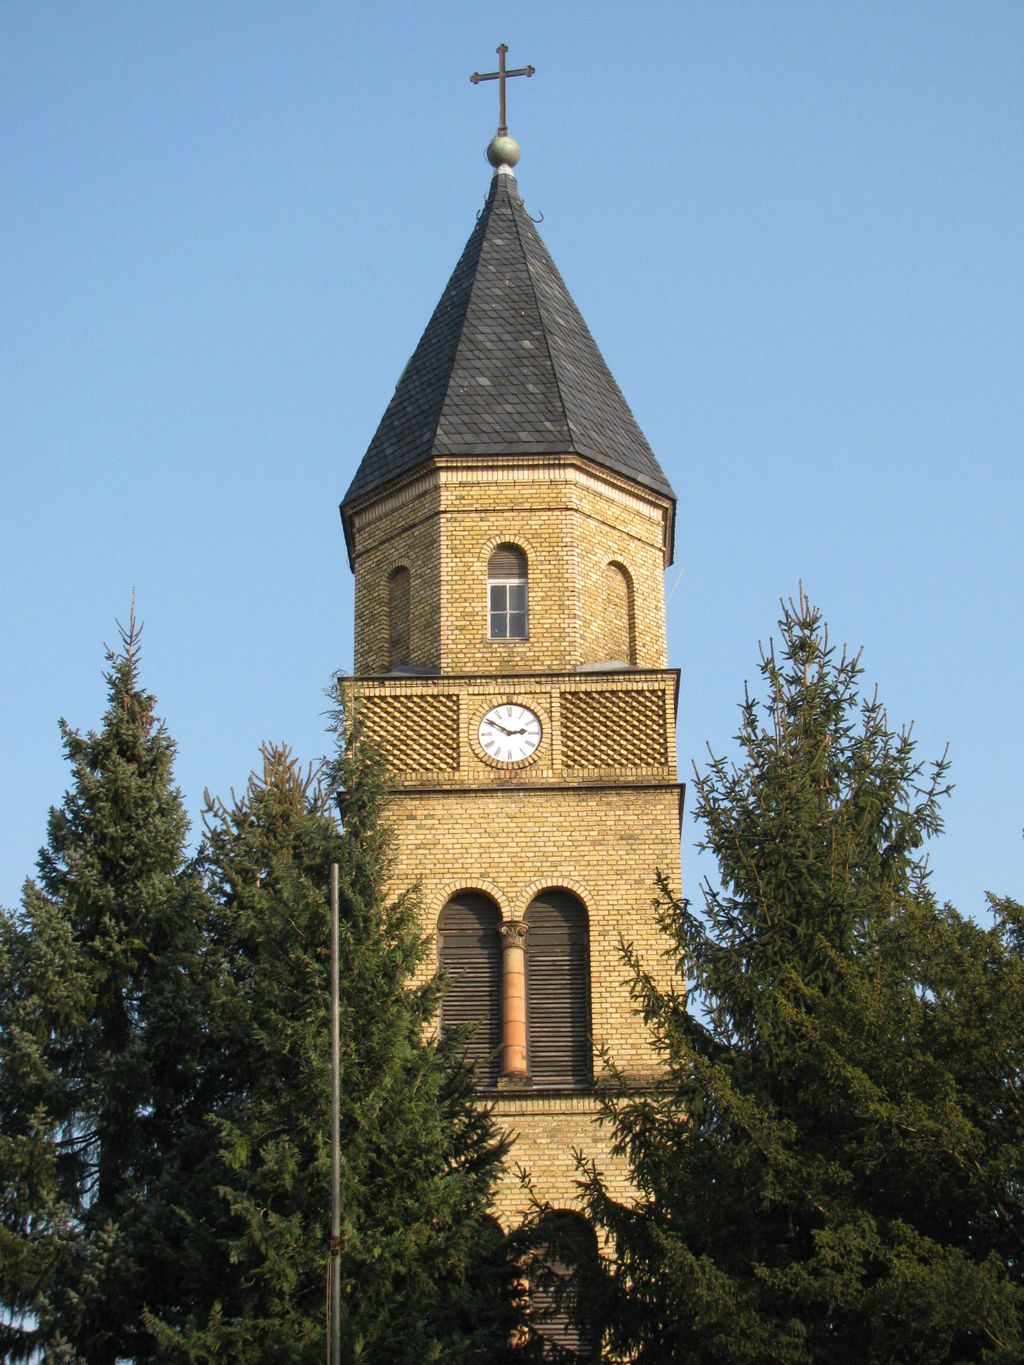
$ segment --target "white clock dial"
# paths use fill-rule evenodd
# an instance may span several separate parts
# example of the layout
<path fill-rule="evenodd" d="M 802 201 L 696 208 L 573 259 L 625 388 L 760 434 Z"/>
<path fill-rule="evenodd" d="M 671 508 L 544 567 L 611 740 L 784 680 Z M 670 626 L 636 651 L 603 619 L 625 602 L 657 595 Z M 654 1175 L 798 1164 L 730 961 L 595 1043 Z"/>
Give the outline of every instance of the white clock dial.
<path fill-rule="evenodd" d="M 529 757 L 535 752 L 541 741 L 542 729 L 540 718 L 529 708 L 515 703 L 507 703 L 491 708 L 480 721 L 478 732 L 479 742 L 484 752 L 493 760 L 500 763 L 515 763 Z"/>

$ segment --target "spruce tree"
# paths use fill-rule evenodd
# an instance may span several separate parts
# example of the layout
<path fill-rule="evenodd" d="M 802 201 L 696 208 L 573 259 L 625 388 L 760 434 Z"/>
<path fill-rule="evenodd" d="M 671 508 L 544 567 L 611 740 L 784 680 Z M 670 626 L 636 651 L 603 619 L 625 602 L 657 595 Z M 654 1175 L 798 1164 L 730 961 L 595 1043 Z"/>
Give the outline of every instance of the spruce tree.
<path fill-rule="evenodd" d="M 5 1312 L 1 1341 L 6 1359 L 28 1359 L 40 1348 L 48 1360 L 105 1365 L 118 1359 L 143 1359 L 153 1347 L 141 1313 L 166 1290 L 170 1271 L 158 1242 L 144 1234 L 150 1194 L 159 1177 L 163 1158 L 189 1120 L 197 1041 L 190 1033 L 205 903 L 200 882 L 185 864 L 187 821 L 172 775 L 174 744 L 154 712 L 154 699 L 138 682 L 140 632 L 133 611 L 118 652 L 108 651 L 108 704 L 100 730 L 83 735 L 61 722 L 73 782 L 61 806 L 52 810 L 37 879 L 26 884 L 20 916 L 5 914 L 0 925 L 0 1168 L 0 1298 Z"/>
<path fill-rule="evenodd" d="M 226 1084 L 211 1121 L 216 1132 L 217 1160 L 197 1172 L 183 1203 L 197 1232 L 212 1228 L 217 1252 L 206 1269 L 210 1302 L 204 1311 L 153 1319 L 151 1324 L 167 1359 L 284 1365 L 323 1360 L 329 1207 L 329 879 L 331 862 L 339 864 L 341 891 L 342 1303 L 345 1358 L 369 1362 L 500 1361 L 516 1320 L 502 1238 L 486 1214 L 505 1147 L 489 1112 L 475 1104 L 470 1078 L 453 1043 L 432 1036 L 440 984 L 424 967 L 428 945 L 417 924 L 414 896 L 387 892 L 392 862 L 379 764 L 365 746 L 348 743 L 340 711 L 335 719 L 341 754 L 324 772 L 302 771 L 287 748 L 268 746 L 244 794 L 229 804 L 209 799 L 204 857 L 217 909 L 212 943 L 221 976 L 213 1025 L 222 1053 L 217 1069 Z M 336 799 L 343 792 L 343 830 L 338 827 Z"/>
<path fill-rule="evenodd" d="M 941 828 L 940 802 L 948 790 L 945 758 L 927 767 L 917 760 L 909 730 L 893 732 L 876 696 L 860 696 L 860 658 L 834 652 L 818 612 L 802 595 L 783 609 L 780 652 L 762 653 L 763 706 L 748 695 L 742 704 L 738 766 L 715 757 L 697 781 L 697 815 L 720 870 L 721 888 L 705 883 L 701 915 L 662 883 L 657 907 L 683 982 L 666 990 L 627 945 L 637 999 L 665 1065 L 665 1083 L 653 1096 L 611 1099 L 607 1112 L 639 1190 L 636 1205 L 614 1201 L 593 1166 L 581 1163 L 592 1216 L 611 1234 L 617 1255 L 583 1291 L 589 1311 L 602 1317 L 611 1349 L 644 1365 L 797 1362 L 1009 1362 L 1024 1359 L 1024 1122 L 1019 1083 L 1024 1070 L 1024 995 L 1020 908 L 1000 901 L 995 927 L 985 930 L 934 901 L 920 847 Z"/>

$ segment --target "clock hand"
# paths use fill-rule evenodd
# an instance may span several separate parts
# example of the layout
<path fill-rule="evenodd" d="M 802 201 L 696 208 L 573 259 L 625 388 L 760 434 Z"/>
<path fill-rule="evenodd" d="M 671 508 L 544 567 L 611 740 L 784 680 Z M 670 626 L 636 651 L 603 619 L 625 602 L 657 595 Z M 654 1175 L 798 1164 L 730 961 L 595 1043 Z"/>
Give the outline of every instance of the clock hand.
<path fill-rule="evenodd" d="M 486 723 L 499 730 L 508 737 L 515 734 L 522 733 L 522 731 L 510 731 L 495 721 L 489 719 Z"/>

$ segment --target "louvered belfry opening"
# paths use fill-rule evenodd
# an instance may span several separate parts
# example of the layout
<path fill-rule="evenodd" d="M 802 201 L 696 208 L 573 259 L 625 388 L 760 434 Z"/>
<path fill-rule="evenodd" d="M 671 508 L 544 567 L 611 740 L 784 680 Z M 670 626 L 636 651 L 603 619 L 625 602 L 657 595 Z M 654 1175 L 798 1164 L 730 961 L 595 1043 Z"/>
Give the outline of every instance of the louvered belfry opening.
<path fill-rule="evenodd" d="M 556 1210 L 547 1215 L 538 1229 L 538 1236 L 542 1239 L 532 1259 L 529 1271 L 529 1316 L 537 1332 L 547 1343 L 569 1353 L 579 1361 L 593 1361 L 596 1356 L 595 1333 L 591 1324 L 580 1321 L 571 1299 L 569 1287 L 576 1266 L 584 1267 L 597 1258 L 597 1240 L 593 1229 L 583 1216 L 567 1210 Z M 544 1236 L 550 1236 L 551 1241 L 545 1245 Z"/>
<path fill-rule="evenodd" d="M 494 1087 L 498 1081 L 502 1040 L 501 1027 L 501 975 L 500 910 L 492 900 L 481 893 L 465 892 L 453 898 L 443 909 L 438 920 L 438 950 L 440 964 L 448 977 L 441 1007 L 441 1030 L 464 1026 L 472 1028 L 466 1042 L 466 1059 L 473 1067 L 477 1086 Z"/>
<path fill-rule="evenodd" d="M 590 987 L 588 918 L 584 905 L 572 894 L 563 890 L 548 890 L 534 899 L 524 917 L 528 927 L 526 949 L 528 1068 L 533 1087 L 583 1087 L 592 1083 L 592 1052 L 590 1038 Z"/>

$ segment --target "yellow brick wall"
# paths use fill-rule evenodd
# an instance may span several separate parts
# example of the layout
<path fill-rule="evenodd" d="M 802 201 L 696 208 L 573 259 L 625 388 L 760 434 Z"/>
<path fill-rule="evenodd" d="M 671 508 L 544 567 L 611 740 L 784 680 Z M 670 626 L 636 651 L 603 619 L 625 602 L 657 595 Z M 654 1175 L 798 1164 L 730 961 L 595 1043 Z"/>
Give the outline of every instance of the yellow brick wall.
<path fill-rule="evenodd" d="M 607 659 L 611 632 L 606 574 L 610 562 L 624 567 L 634 590 L 634 662 L 641 667 L 664 668 L 666 659 L 663 579 L 670 508 L 667 501 L 574 457 L 538 457 L 531 462 L 435 461 L 376 499 L 371 498 L 351 513 L 350 524 L 356 587 L 356 673 L 363 676 L 387 672 L 387 580 L 394 569 L 406 563 L 412 572 L 413 645 L 411 663 L 449 673 L 492 673 L 570 669 Z M 518 544 L 529 557 L 530 638 L 521 642 L 488 639 L 487 562 L 497 544 Z"/>
<path fill-rule="evenodd" d="M 389 664 L 388 581 L 394 569 L 404 566 L 410 569 L 410 662 L 425 668 L 440 666 L 440 611 L 439 490 L 436 478 L 419 476 L 374 504 L 374 514 L 359 534 L 355 560 L 355 674 L 370 675 L 388 672 Z"/>
<path fill-rule="evenodd" d="M 585 903 L 590 924 L 591 1026 L 595 1047 L 606 1046 L 616 1064 L 637 1087 L 657 1079 L 658 1064 L 646 1030 L 630 999 L 628 970 L 622 960 L 620 938 L 632 942 L 656 978 L 667 986 L 674 975 L 653 912 L 655 872 L 661 870 L 679 887 L 679 798 L 675 788 L 576 789 L 552 786 L 546 789 L 408 794 L 392 797 L 391 813 L 399 854 L 395 874 L 397 887 L 419 881 L 423 928 L 433 933 L 440 910 L 457 891 L 477 888 L 494 898 L 506 919 L 522 919 L 531 900 L 543 890 L 558 886 L 572 891 Z M 517 1139 L 496 1200 L 496 1213 L 509 1226 L 526 1213 L 529 1202 L 514 1169 L 519 1165 L 529 1170 L 536 1195 L 559 1208 L 579 1208 L 573 1150 L 582 1150 L 610 1175 L 614 1192 L 624 1198 L 629 1188 L 625 1164 L 611 1154 L 609 1131 L 597 1123 L 598 1107 L 593 1095 L 542 1091 L 497 1094 L 496 1116 Z M 595 1054 L 594 1075 L 600 1080 L 601 1060 Z"/>
<path fill-rule="evenodd" d="M 525 1169 L 537 1194 L 557 1208 L 583 1210 L 576 1184 L 579 1177 L 573 1153 L 578 1150 L 595 1163 L 604 1176 L 611 1196 L 626 1201 L 632 1192 L 626 1159 L 611 1152 L 611 1132 L 599 1123 L 600 1107 L 594 1095 L 553 1095 L 526 1097 L 499 1096 L 494 1106 L 496 1119 L 515 1139 L 509 1169 L 504 1172 L 495 1201 L 495 1212 L 502 1225 L 510 1230 L 530 1212 L 529 1192 L 522 1185 L 514 1166 Z"/>
<path fill-rule="evenodd" d="M 594 674 L 550 674 L 357 680 L 354 685 L 368 728 L 391 756 L 389 815 L 396 837 L 395 889 L 418 883 L 423 928 L 432 935 L 444 904 L 459 891 L 476 889 L 494 898 L 505 919 L 522 919 L 531 900 L 546 888 L 562 887 L 575 893 L 587 908 L 590 940 L 592 1037 L 637 1086 L 654 1079 L 658 1067 L 642 1022 L 634 1013 L 619 937 L 635 944 L 656 977 L 667 985 L 673 975 L 653 913 L 657 870 L 680 887 L 679 843 L 680 797 L 674 760 L 677 674 L 667 669 Z M 499 1092 L 496 1113 L 518 1135 L 512 1161 L 530 1169 L 537 1193 L 560 1208 L 578 1207 L 571 1150 L 577 1147 L 593 1156 L 625 1194 L 625 1169 L 610 1153 L 608 1132 L 596 1124 L 597 1103 L 591 1094 Z M 492 762 L 476 737 L 480 719 L 490 707 L 511 698 L 530 706 L 542 719 L 543 737 L 533 757 L 514 769 Z M 567 765 L 590 745 L 599 760 L 610 742 L 634 741 L 630 759 L 646 757 L 648 762 L 584 768 Z M 511 1167 L 503 1182 L 495 1211 L 508 1222 L 523 1214 L 526 1198 Z M 571 736 L 579 714 L 585 718 L 580 736 Z M 457 755 L 452 758 L 452 726 L 458 732 Z M 425 976 L 436 966 L 433 958 L 423 966 Z"/>
<path fill-rule="evenodd" d="M 494 898 L 505 919 L 521 919 L 532 899 L 546 888 L 567 888 L 582 900 L 589 916 L 592 1035 L 636 1085 L 648 1084 L 657 1076 L 657 1060 L 631 1001 L 619 938 L 632 942 L 660 980 L 673 974 L 653 913 L 656 870 L 679 888 L 680 791 L 675 767 L 675 716 L 678 676 L 666 668 L 664 584 L 669 502 L 574 456 L 511 461 L 435 460 L 350 511 L 349 532 L 356 583 L 356 689 L 370 731 L 391 758 L 389 812 L 396 835 L 395 888 L 418 884 L 424 930 L 433 934 L 440 911 L 455 892 L 476 888 Z M 560 1208 L 578 1207 L 572 1151 L 578 1147 L 595 1158 L 622 1197 L 629 1193 L 626 1167 L 612 1156 L 592 1092 L 514 1090 L 488 1093 L 498 1117 L 517 1137 L 511 1160 L 530 1170 L 537 1194 Z M 490 554 L 501 543 L 519 544 L 529 557 L 529 639 L 511 643 L 488 640 L 486 570 Z M 495 763 L 479 745 L 478 722 L 490 707 L 507 700 L 526 704 L 540 716 L 544 734 L 535 755 L 513 767 Z M 384 676 L 388 666 L 387 581 L 400 564 L 412 574 L 412 664 L 437 670 L 437 677 Z M 508 1224 L 524 1214 L 528 1200 L 510 1170 L 499 1191 L 495 1213 Z M 634 669 L 580 673 L 580 666 L 622 656 L 633 654 Z M 612 564 L 627 571 L 633 619 L 623 621 L 626 578 L 609 579 Z"/>
<path fill-rule="evenodd" d="M 496 899 L 504 918 L 521 920 L 532 899 L 545 889 L 564 888 L 577 894 L 588 910 L 590 944 L 592 1033 L 597 1045 L 606 1044 L 617 1065 L 634 1080 L 650 1079 L 656 1068 L 644 1027 L 633 1011 L 620 950 L 620 936 L 633 942 L 656 971 L 664 971 L 663 943 L 652 912 L 655 874 L 659 869 L 679 884 L 679 799 L 674 787 L 580 787 L 552 786 L 515 790 L 408 792 L 392 797 L 390 816 L 397 838 L 396 886 L 419 882 L 424 928 L 433 933 L 440 910 L 459 890 L 482 890 Z"/>

